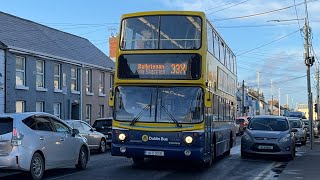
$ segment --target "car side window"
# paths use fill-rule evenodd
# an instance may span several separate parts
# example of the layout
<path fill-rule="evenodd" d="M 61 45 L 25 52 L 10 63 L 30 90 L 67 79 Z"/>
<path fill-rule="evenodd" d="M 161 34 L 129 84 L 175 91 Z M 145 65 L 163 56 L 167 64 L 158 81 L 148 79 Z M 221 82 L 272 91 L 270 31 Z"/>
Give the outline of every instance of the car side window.
<path fill-rule="evenodd" d="M 81 123 L 85 131 L 90 131 L 92 128 L 86 124 L 85 123 Z"/>
<path fill-rule="evenodd" d="M 52 119 L 52 121 L 56 130 L 56 132 L 59 132 L 70 133 L 70 130 L 67 126 L 55 119 Z"/>
<path fill-rule="evenodd" d="M 23 123 L 26 125 L 30 128 L 34 130 L 43 131 L 54 131 L 54 129 L 51 123 L 49 118 L 45 117 L 29 117 L 25 119 L 24 118 Z"/>

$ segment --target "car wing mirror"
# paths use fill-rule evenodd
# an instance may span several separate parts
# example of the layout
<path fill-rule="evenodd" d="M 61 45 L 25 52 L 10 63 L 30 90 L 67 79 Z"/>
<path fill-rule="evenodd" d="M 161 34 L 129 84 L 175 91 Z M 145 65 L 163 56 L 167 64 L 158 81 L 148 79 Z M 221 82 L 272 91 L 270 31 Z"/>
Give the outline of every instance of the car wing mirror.
<path fill-rule="evenodd" d="M 298 130 L 296 129 L 291 129 L 290 133 L 291 132 L 298 132 Z"/>
<path fill-rule="evenodd" d="M 77 129 L 72 129 L 72 135 L 74 136 L 78 134 L 79 134 L 79 130 Z"/>

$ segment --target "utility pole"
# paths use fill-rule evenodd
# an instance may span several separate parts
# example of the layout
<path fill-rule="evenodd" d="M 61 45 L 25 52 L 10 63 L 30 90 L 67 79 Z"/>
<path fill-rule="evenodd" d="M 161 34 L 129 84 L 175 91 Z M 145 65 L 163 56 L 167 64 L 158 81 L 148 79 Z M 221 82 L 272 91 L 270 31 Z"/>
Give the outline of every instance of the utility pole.
<path fill-rule="evenodd" d="M 258 67 L 258 75 L 257 73 L 258 77 L 257 75 L 258 79 L 257 78 L 258 81 L 258 108 L 257 115 L 260 115 L 260 71 L 259 73 L 260 69 Z"/>
<path fill-rule="evenodd" d="M 245 112 L 244 99 L 245 95 L 244 88 L 245 90 L 244 85 L 244 81 L 243 79 L 242 88 L 242 116 L 245 116 Z"/>
<path fill-rule="evenodd" d="M 319 111 L 320 113 L 319 108 L 320 108 L 319 103 L 319 63 L 316 68 L 316 83 L 317 87 L 316 85 L 317 101 L 316 99 L 317 107 L 317 120 L 319 120 Z"/>
<path fill-rule="evenodd" d="M 288 94 L 286 94 L 287 100 L 287 110 L 289 110 L 289 98 Z"/>
<path fill-rule="evenodd" d="M 272 95 L 271 100 L 271 115 L 273 115 L 273 82 L 271 79 L 271 97 Z"/>
<path fill-rule="evenodd" d="M 310 128 L 310 146 L 312 150 L 313 148 L 313 143 L 314 145 L 313 138 L 313 117 L 312 96 L 311 87 L 310 72 L 310 68 L 313 64 L 313 60 L 314 59 L 310 58 L 309 51 L 309 29 L 307 21 L 307 18 L 305 18 L 305 23 L 304 27 L 305 35 L 305 63 L 307 67 L 307 81 L 308 99 L 309 122 Z"/>
<path fill-rule="evenodd" d="M 280 117 L 281 113 L 281 103 L 279 102 L 281 102 L 280 98 L 281 100 L 280 87 L 279 89 L 279 93 L 278 91 L 279 97 L 279 101 L 278 102 L 279 108 L 278 112 L 279 112 L 278 114 Z"/>

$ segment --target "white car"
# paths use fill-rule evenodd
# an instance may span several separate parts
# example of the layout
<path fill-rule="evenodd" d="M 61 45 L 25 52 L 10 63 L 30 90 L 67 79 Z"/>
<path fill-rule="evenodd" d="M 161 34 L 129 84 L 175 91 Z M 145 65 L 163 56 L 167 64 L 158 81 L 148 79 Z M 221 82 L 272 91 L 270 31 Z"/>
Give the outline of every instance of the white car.
<path fill-rule="evenodd" d="M 304 127 L 304 124 L 302 120 L 300 119 L 294 119 L 290 118 L 289 121 L 290 127 L 293 129 L 297 129 L 297 132 L 295 132 L 296 142 L 297 143 L 301 143 L 302 145 L 306 145 L 307 137 L 307 133 Z"/>
<path fill-rule="evenodd" d="M 85 138 L 79 135 L 79 131 L 77 129 L 73 129 L 57 117 L 46 113 L 31 112 L 29 113 L 1 114 L 0 117 L 0 169 L 9 169 L 23 171 L 29 171 L 32 178 L 36 180 L 42 179 L 45 170 L 62 167 L 70 165 L 74 165 L 79 169 L 85 169 L 90 156 L 89 149 Z"/>

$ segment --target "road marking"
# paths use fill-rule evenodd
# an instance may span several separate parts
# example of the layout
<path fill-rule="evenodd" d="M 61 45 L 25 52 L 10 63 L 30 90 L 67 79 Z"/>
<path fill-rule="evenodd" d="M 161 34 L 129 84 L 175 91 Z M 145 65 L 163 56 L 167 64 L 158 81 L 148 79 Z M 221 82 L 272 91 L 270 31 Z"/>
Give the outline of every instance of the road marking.
<path fill-rule="evenodd" d="M 57 179 L 64 178 L 74 175 L 85 173 L 87 171 L 80 171 L 82 172 L 77 172 L 73 173 L 60 176 L 49 178 L 48 179 L 48 180 L 52 180 Z"/>
<path fill-rule="evenodd" d="M 274 162 L 272 163 L 265 168 L 259 175 L 258 173 L 258 177 L 257 175 L 253 180 L 258 180 L 262 178 L 262 176 L 263 178 L 265 174 L 269 171 L 270 171 L 273 166 L 276 165 L 276 162 Z"/>
<path fill-rule="evenodd" d="M 240 145 L 236 145 L 238 146 L 233 146 L 235 147 L 231 148 L 231 153 L 232 155 L 236 154 L 240 154 L 240 150 L 241 146 Z"/>

